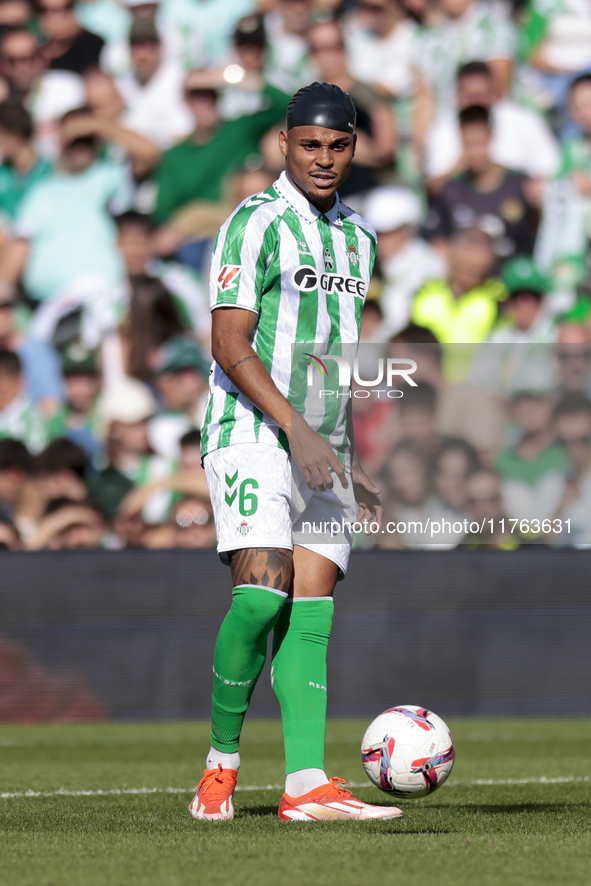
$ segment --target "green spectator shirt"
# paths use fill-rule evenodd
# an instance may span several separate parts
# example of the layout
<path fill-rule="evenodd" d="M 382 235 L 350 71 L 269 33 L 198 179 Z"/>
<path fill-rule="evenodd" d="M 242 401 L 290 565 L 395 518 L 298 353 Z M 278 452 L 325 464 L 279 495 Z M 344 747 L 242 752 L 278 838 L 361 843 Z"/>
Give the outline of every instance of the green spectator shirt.
<path fill-rule="evenodd" d="M 567 140 L 563 147 L 562 164 L 559 176 L 569 176 L 572 172 L 583 172 L 591 175 L 591 140 L 580 136 Z"/>
<path fill-rule="evenodd" d="M 166 223 L 177 210 L 188 203 L 199 200 L 217 202 L 222 199 L 224 182 L 228 175 L 242 167 L 249 156 L 259 154 L 259 143 L 262 136 L 285 116 L 290 96 L 267 84 L 261 93 L 268 98 L 268 107 L 253 114 L 221 123 L 212 139 L 206 143 L 198 144 L 190 137 L 166 151 L 156 172 L 157 196 L 155 218 L 160 225 Z"/>
<path fill-rule="evenodd" d="M 570 463 L 563 448 L 554 443 L 533 459 L 523 459 L 515 447 L 507 448 L 499 454 L 495 466 L 503 481 L 518 480 L 532 487 L 536 486 L 540 479 L 551 473 L 565 474 L 569 469 Z"/>

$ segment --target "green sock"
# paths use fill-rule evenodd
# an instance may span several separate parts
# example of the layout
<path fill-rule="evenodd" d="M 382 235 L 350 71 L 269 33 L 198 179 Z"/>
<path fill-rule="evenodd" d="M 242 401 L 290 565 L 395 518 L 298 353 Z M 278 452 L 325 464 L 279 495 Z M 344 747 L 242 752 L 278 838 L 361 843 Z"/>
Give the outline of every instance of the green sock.
<path fill-rule="evenodd" d="M 214 674 L 212 708 L 212 728 L 211 745 L 221 752 L 232 753 L 238 751 L 240 733 L 253 691 L 264 665 L 267 651 L 267 639 L 276 622 L 287 597 L 283 592 L 260 586 L 242 585 L 234 588 L 232 605 L 221 627 L 217 638 L 214 659 Z"/>
<path fill-rule="evenodd" d="M 327 696 L 327 650 L 335 604 L 331 597 L 317 598 L 299 598 L 286 604 L 279 617 L 274 633 L 272 678 L 273 688 L 280 705 L 283 725 L 287 774 L 303 769 L 312 768 L 324 769 L 324 755 Z"/>

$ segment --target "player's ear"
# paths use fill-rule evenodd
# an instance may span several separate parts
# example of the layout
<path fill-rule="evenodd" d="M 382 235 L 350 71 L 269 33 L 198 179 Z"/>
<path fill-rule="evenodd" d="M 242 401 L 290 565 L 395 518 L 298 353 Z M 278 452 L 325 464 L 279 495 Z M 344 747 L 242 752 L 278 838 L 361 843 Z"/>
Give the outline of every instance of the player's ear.
<path fill-rule="evenodd" d="M 281 130 L 279 134 L 279 147 L 282 154 L 285 158 L 287 155 L 287 142 L 288 138 L 286 130 Z"/>

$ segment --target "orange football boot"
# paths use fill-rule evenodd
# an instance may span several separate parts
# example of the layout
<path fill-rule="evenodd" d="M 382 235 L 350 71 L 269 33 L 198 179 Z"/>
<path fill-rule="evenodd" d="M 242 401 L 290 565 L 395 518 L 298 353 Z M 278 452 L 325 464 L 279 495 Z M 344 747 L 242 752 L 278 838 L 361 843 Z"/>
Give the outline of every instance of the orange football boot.
<path fill-rule="evenodd" d="M 232 820 L 234 816 L 232 798 L 236 785 L 238 774 L 237 770 L 223 768 L 221 762 L 216 769 L 205 769 L 204 774 L 196 789 L 196 793 L 189 807 L 192 817 L 198 820 Z"/>
<path fill-rule="evenodd" d="M 329 783 L 318 787 L 306 794 L 296 798 L 291 797 L 284 793 L 281 800 L 278 813 L 279 818 L 283 820 L 300 821 L 325 821 L 348 820 L 362 821 L 369 820 L 387 820 L 403 817 L 403 812 L 399 808 L 392 806 L 381 807 L 368 804 L 353 797 L 352 792 L 342 787 L 346 783 L 343 779 L 332 777 Z"/>

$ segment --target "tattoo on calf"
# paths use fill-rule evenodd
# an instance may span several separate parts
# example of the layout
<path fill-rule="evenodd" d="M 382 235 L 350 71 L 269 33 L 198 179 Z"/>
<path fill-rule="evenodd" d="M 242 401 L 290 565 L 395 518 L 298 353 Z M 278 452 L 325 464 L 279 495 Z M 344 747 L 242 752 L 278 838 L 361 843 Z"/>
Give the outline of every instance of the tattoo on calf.
<path fill-rule="evenodd" d="M 258 585 L 275 589 L 288 593 L 291 585 L 293 568 L 293 556 L 291 551 L 283 549 L 248 548 L 234 551 L 230 555 L 230 563 L 234 587 L 245 584 Z"/>

